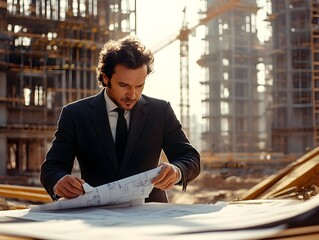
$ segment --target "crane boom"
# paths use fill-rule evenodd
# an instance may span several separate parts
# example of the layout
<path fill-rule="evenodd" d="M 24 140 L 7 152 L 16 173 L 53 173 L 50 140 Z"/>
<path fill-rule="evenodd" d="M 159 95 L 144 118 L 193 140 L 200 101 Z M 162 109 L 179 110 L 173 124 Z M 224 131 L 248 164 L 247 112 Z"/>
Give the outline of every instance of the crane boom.
<path fill-rule="evenodd" d="M 185 30 L 189 34 L 193 32 L 199 26 L 207 24 L 210 20 L 218 16 L 234 7 L 234 6 L 240 2 L 240 0 L 227 0 L 225 4 L 221 1 L 219 1 L 219 6 L 213 8 L 212 6 L 211 8 L 207 10 L 207 12 L 206 16 L 201 19 L 192 26 L 188 27 L 182 26 L 182 28 L 178 32 L 174 33 L 162 41 L 152 48 L 153 53 L 157 53 L 158 52 L 169 45 L 177 40 L 181 39 L 185 33 Z"/>

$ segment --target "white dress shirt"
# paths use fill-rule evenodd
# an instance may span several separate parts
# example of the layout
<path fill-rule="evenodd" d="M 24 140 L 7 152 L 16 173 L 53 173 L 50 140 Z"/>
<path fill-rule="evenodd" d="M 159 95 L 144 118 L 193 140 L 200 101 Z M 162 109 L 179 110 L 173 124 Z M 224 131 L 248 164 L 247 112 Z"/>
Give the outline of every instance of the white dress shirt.
<path fill-rule="evenodd" d="M 113 139 L 115 143 L 116 128 L 118 116 L 118 113 L 115 111 L 114 110 L 119 107 L 108 97 L 108 96 L 105 89 L 104 94 L 106 104 L 106 108 L 110 125 L 111 130 Z M 129 130 L 130 115 L 130 111 L 125 111 L 124 116 L 126 120 L 128 128 Z"/>

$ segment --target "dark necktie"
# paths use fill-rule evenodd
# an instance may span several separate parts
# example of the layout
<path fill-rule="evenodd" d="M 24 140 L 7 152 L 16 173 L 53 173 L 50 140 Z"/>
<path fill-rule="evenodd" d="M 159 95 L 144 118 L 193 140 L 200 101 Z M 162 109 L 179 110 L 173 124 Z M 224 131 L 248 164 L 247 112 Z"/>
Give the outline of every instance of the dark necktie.
<path fill-rule="evenodd" d="M 118 117 L 116 130 L 115 143 L 117 156 L 119 163 L 119 165 L 121 165 L 124 154 L 125 149 L 126 145 L 128 132 L 127 125 L 126 121 L 124 117 L 124 110 L 120 108 L 118 108 L 114 110 L 118 112 Z"/>

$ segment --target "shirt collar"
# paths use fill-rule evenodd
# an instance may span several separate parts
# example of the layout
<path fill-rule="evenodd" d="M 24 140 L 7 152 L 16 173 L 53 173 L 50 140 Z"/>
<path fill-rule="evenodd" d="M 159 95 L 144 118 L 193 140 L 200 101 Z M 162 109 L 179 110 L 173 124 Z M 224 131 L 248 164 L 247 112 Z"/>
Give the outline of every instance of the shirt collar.
<path fill-rule="evenodd" d="M 105 99 L 107 112 L 111 112 L 118 107 L 109 97 L 106 92 L 106 88 L 105 87 L 104 96 Z"/>

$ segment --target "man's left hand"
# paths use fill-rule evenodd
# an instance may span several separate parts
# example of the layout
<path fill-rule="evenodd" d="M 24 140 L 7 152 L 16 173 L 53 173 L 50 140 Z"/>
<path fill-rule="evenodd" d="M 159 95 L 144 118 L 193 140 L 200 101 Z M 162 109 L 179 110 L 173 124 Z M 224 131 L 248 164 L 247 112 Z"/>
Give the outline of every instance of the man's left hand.
<path fill-rule="evenodd" d="M 161 169 L 161 170 L 159 174 L 152 180 L 152 182 L 156 188 L 163 190 L 167 190 L 173 187 L 180 178 L 180 173 L 175 165 L 168 163 L 162 163 L 161 165 L 160 163 Z"/>

